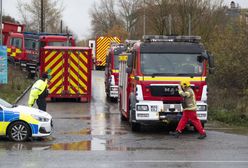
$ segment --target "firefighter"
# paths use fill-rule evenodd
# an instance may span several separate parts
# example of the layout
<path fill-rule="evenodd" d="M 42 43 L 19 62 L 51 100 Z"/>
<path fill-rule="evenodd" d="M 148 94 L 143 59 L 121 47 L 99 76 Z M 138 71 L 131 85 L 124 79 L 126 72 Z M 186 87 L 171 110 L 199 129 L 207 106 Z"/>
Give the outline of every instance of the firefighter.
<path fill-rule="evenodd" d="M 48 95 L 47 82 L 48 84 L 48 76 L 46 73 L 42 74 L 41 78 L 34 83 L 31 89 L 31 91 L 29 97 L 28 103 L 29 107 L 32 107 L 34 104 L 35 102 L 35 100 L 37 105 L 40 110 L 46 111 L 46 101 L 45 99 Z"/>
<path fill-rule="evenodd" d="M 194 92 L 191 88 L 190 86 L 190 82 L 186 80 L 182 80 L 184 81 L 181 81 L 179 86 L 178 89 L 179 94 L 183 97 L 183 115 L 179 122 L 175 132 L 171 132 L 171 134 L 175 136 L 177 138 L 180 136 L 183 130 L 188 122 L 188 120 L 190 120 L 194 126 L 200 134 L 201 135 L 197 138 L 199 139 L 203 139 L 207 137 L 205 130 L 204 130 L 200 121 L 197 117 L 196 109 L 197 109 L 195 96 Z"/>

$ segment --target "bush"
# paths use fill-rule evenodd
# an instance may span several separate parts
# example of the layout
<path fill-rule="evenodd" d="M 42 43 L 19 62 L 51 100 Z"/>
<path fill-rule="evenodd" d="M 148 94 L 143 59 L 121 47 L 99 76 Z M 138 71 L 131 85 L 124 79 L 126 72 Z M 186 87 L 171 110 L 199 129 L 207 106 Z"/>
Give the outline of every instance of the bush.
<path fill-rule="evenodd" d="M 0 98 L 1 98 L 11 103 L 15 103 L 16 99 L 31 85 L 33 81 L 27 78 L 25 73 L 21 71 L 19 66 L 14 66 L 16 65 L 9 64 L 8 67 L 8 84 L 4 85 L 0 85 Z"/>

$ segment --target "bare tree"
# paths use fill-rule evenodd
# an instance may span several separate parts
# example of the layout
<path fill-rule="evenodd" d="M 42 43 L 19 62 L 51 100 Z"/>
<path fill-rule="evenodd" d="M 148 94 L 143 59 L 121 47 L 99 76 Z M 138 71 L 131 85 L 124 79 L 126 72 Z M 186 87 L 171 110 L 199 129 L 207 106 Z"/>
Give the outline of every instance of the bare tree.
<path fill-rule="evenodd" d="M 137 21 L 139 17 L 138 10 L 140 9 L 142 0 L 121 0 L 119 1 L 120 7 L 120 14 L 125 23 L 126 27 L 125 25 L 126 30 L 128 33 L 128 38 L 133 38 L 134 32 L 134 27 L 137 22 Z"/>
<path fill-rule="evenodd" d="M 41 0 L 31 0 L 31 3 L 27 3 L 20 0 L 18 0 L 18 9 L 22 17 L 22 22 L 25 24 L 28 31 L 40 31 L 41 13 Z M 50 32 L 52 33 L 59 32 L 60 28 L 60 20 L 61 22 L 63 8 L 61 3 L 59 3 L 59 0 L 43 0 L 44 25 L 45 29 L 46 32 Z"/>
<path fill-rule="evenodd" d="M 93 34 L 97 36 L 100 35 L 104 35 L 108 34 L 109 30 L 110 30 L 116 25 L 123 25 L 123 22 L 118 16 L 115 9 L 116 5 L 114 2 L 114 0 L 101 0 L 99 5 L 98 6 L 95 2 L 92 9 L 90 12 L 90 14 L 92 18 L 91 22 L 92 24 Z"/>

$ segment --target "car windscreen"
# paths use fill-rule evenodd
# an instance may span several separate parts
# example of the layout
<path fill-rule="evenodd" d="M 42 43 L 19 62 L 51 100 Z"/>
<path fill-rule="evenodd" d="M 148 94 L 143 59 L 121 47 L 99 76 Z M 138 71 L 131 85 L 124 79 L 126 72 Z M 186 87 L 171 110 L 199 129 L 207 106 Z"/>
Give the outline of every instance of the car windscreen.
<path fill-rule="evenodd" d="M 165 75 L 176 76 L 198 76 L 202 75 L 203 71 L 203 63 L 198 62 L 197 60 L 197 56 L 201 55 L 199 54 L 185 54 L 179 53 L 181 54 L 171 53 L 142 53 L 141 56 L 141 72 L 146 75 L 150 75 L 161 76 Z"/>
<path fill-rule="evenodd" d="M 1 105 L 7 108 L 12 108 L 13 106 L 9 103 L 2 99 L 0 99 L 0 105 Z"/>

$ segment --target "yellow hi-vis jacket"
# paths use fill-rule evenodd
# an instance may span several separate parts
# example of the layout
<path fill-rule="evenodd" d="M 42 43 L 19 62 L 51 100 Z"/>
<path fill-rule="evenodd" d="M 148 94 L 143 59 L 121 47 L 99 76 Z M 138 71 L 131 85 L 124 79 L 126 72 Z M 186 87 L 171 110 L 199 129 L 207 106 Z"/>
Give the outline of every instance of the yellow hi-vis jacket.
<path fill-rule="evenodd" d="M 29 106 L 32 107 L 37 99 L 38 99 L 39 95 L 42 94 L 45 89 L 46 89 L 48 81 L 46 80 L 44 81 L 40 79 L 36 81 L 32 87 L 30 93 L 28 103 Z"/>

